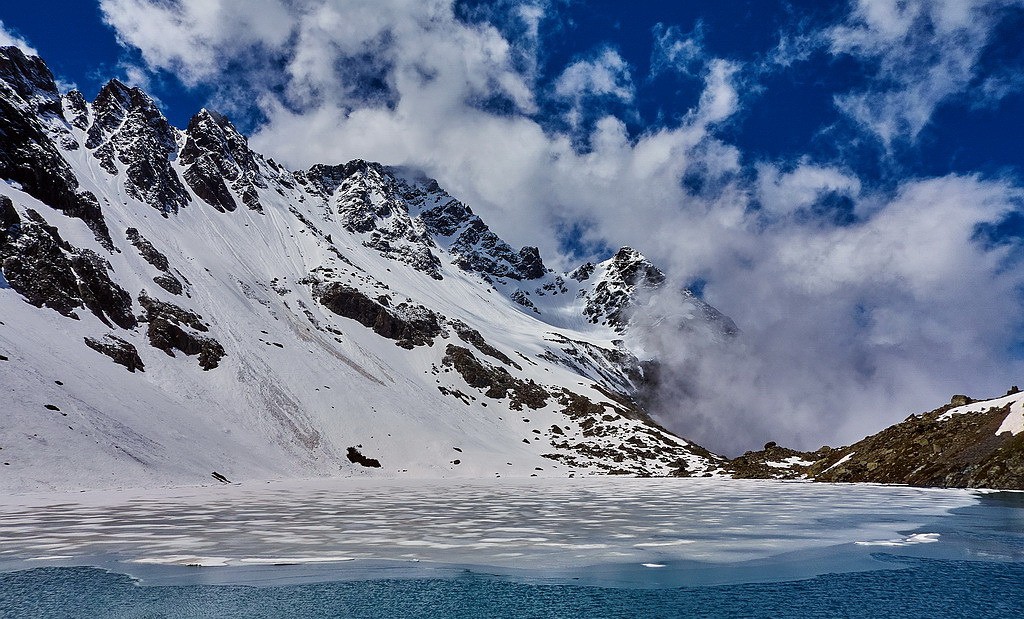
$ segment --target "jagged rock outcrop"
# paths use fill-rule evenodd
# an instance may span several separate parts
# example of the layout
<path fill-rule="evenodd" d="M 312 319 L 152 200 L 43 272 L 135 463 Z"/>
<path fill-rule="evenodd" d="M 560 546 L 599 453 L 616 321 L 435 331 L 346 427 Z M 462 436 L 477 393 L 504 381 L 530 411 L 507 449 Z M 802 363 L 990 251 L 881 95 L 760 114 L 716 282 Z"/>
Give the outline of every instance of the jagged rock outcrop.
<path fill-rule="evenodd" d="M 263 208 L 256 188 L 265 188 L 267 184 L 262 178 L 256 157 L 248 146 L 248 142 L 224 116 L 205 109 L 190 120 L 186 133 L 186 140 L 180 154 L 181 164 L 187 167 L 184 173 L 185 181 L 199 197 L 222 212 L 234 211 L 237 207 L 232 191 L 237 194 L 248 208 L 261 213 Z"/>
<path fill-rule="evenodd" d="M 172 155 L 177 155 L 176 133 L 150 97 L 137 87 L 130 87 L 115 79 L 107 83 L 101 90 L 92 105 L 93 119 L 88 131 L 85 146 L 90 149 L 105 171 L 113 175 L 124 170 L 126 191 L 131 197 L 146 203 L 165 214 L 175 213 L 192 200 L 171 164 Z"/>
<path fill-rule="evenodd" d="M 515 368 L 521 370 L 521 366 L 510 358 L 504 353 L 488 343 L 478 331 L 474 329 L 464 322 L 456 319 L 451 321 L 451 324 L 458 337 L 467 343 L 471 344 L 482 353 L 507 365 Z"/>
<path fill-rule="evenodd" d="M 132 310 L 131 296 L 110 278 L 110 263 L 91 250 L 85 249 L 74 250 L 71 260 L 71 265 L 78 279 L 78 291 L 83 304 L 105 323 L 109 325 L 111 321 L 122 328 L 129 329 L 134 328 L 137 322 Z"/>
<path fill-rule="evenodd" d="M 298 176 L 299 181 L 316 190 L 335 212 L 338 219 L 347 231 L 360 235 L 361 245 L 375 250 L 385 258 L 406 264 L 436 280 L 444 279 L 440 273 L 441 263 L 435 252 L 437 247 L 423 223 L 411 216 L 405 198 L 409 189 L 382 165 L 361 160 L 354 160 L 341 166 L 318 165 Z"/>
<path fill-rule="evenodd" d="M 0 211 L 6 224 L 4 233 L 0 237 L 0 261 L 6 281 L 32 305 L 53 309 L 69 317 L 77 318 L 76 309 L 85 307 L 108 325 L 112 322 L 124 328 L 133 328 L 136 323 L 132 310 L 131 296 L 110 278 L 108 262 L 91 250 L 72 248 L 60 235 L 56 227 L 47 224 L 39 213 L 31 209 L 26 210 L 27 220 L 21 220 L 10 200 L 4 197 L 0 202 Z"/>
<path fill-rule="evenodd" d="M 656 267 L 644 256 L 630 247 L 621 247 L 606 265 L 602 276 L 587 297 L 587 301 L 583 313 L 591 322 L 607 324 L 615 328 L 622 328 L 628 321 L 627 312 L 638 291 L 658 289 L 665 281 L 664 273 Z M 588 272 L 593 273 L 593 265 L 584 265 L 570 276 L 584 282 L 589 276 L 582 276 Z"/>
<path fill-rule="evenodd" d="M 432 345 L 433 339 L 442 334 L 440 318 L 426 307 L 401 304 L 392 308 L 385 305 L 386 297 L 381 300 L 375 300 L 353 287 L 337 282 L 333 282 L 319 287 L 316 291 L 320 303 L 333 313 L 354 320 L 371 329 L 380 336 L 396 341 L 397 345 L 410 349 L 417 346 Z"/>
<path fill-rule="evenodd" d="M 184 289 L 183 285 L 175 275 L 170 271 L 169 262 L 166 256 L 158 250 L 134 228 L 127 228 L 126 237 L 146 261 L 162 273 L 152 278 L 154 282 L 166 291 L 176 295 L 181 295 Z"/>
<path fill-rule="evenodd" d="M 442 237 L 447 241 L 449 249 L 457 256 L 456 263 L 462 269 L 496 277 L 517 280 L 532 280 L 542 277 L 547 271 L 536 247 L 525 247 L 517 251 L 499 237 L 467 206 L 455 199 L 443 196 L 439 205 L 424 210 L 420 216 L 430 233 Z"/>
<path fill-rule="evenodd" d="M 114 362 L 125 367 L 129 372 L 133 373 L 137 370 L 143 372 L 145 367 L 134 345 L 115 335 L 107 334 L 101 339 L 97 339 L 88 337 L 84 338 L 85 344 L 90 348 L 108 357 Z"/>
<path fill-rule="evenodd" d="M 175 349 L 189 356 L 198 356 L 199 365 L 204 370 L 210 370 L 218 367 L 220 361 L 226 354 L 224 349 L 218 341 L 211 337 L 199 334 L 209 332 L 209 328 L 198 314 L 170 303 L 157 300 L 143 293 L 138 300 L 146 312 L 147 334 L 150 344 L 170 356 L 174 356 Z"/>
<path fill-rule="evenodd" d="M 486 397 L 494 399 L 509 398 L 509 406 L 514 410 L 522 410 L 523 406 L 533 409 L 544 407 L 550 394 L 534 381 L 526 381 L 513 377 L 506 368 L 492 366 L 482 363 L 466 348 L 451 344 L 448 344 L 441 362 L 442 367 L 450 367 L 457 371 L 469 386 L 483 390 Z"/>
<path fill-rule="evenodd" d="M 88 129 L 90 123 L 89 114 L 89 105 L 83 94 L 79 90 L 75 89 L 68 92 L 62 99 L 64 112 L 65 117 L 70 124 L 79 129 L 84 131 Z"/>
<path fill-rule="evenodd" d="M 77 318 L 74 310 L 83 306 L 77 288 L 77 281 L 67 254 L 70 250 L 55 228 L 46 225 L 45 221 L 33 210 L 26 211 L 27 221 L 22 220 L 8 198 L 2 198 L 5 222 L 10 222 L 0 245 L 0 262 L 5 278 L 12 288 L 20 293 L 27 302 L 38 307 L 47 307 L 67 316 Z"/>
<path fill-rule="evenodd" d="M 93 193 L 79 190 L 79 181 L 60 151 L 52 136 L 68 138 L 59 94 L 52 75 L 40 58 L 28 58 L 17 47 L 1 47 L 0 52 L 0 158 L 0 179 L 15 182 L 25 192 L 68 216 L 80 219 L 86 223 L 101 244 L 108 249 L 112 247 L 109 233 L 98 202 Z"/>
<path fill-rule="evenodd" d="M 166 256 L 154 247 L 151 242 L 144 238 L 135 227 L 126 229 L 126 237 L 133 246 L 138 250 L 140 255 L 150 264 L 159 270 L 165 272 L 169 272 L 169 262 Z"/>

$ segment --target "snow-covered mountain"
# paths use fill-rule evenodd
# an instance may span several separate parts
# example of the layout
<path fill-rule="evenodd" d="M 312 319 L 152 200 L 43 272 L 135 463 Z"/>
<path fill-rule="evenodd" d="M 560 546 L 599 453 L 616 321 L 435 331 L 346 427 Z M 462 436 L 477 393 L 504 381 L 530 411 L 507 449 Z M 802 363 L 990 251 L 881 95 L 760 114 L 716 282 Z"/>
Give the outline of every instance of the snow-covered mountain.
<path fill-rule="evenodd" d="M 229 480 L 320 475 L 455 476 L 560 476 L 596 473 L 705 476 L 722 470 L 723 459 L 657 425 L 637 402 L 647 366 L 622 345 L 631 306 L 643 291 L 663 286 L 664 275 L 637 251 L 625 247 L 608 260 L 559 274 L 546 267 L 536 247 L 511 248 L 466 205 L 420 174 L 360 160 L 293 171 L 253 151 L 225 117 L 204 109 L 182 130 L 172 127 L 145 92 L 111 80 L 91 103 L 78 91 L 61 94 L 43 60 L 0 47 L 0 441 L 0 489 L 11 490 L 200 482 L 215 472 Z M 692 326 L 728 335 L 736 329 L 730 321 L 692 295 L 680 292 L 679 303 Z"/>

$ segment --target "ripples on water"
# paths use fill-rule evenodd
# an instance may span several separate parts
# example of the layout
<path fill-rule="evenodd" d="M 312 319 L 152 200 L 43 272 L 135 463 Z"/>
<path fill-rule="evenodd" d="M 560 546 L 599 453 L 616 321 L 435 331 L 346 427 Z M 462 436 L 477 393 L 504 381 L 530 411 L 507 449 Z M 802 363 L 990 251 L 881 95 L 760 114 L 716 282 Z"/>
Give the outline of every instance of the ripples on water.
<path fill-rule="evenodd" d="M 81 495 L 75 503 L 45 497 L 0 499 L 0 572 L 0 617 L 411 617 L 910 616 L 1024 616 L 1024 500 L 1013 494 L 978 496 L 965 492 L 890 487 L 703 480 L 590 479 L 523 483 L 341 481 Z"/>
<path fill-rule="evenodd" d="M 7 618 L 35 617 L 58 618 L 86 617 L 135 618 L 302 618 L 425 617 L 449 618 L 546 617 L 807 617 L 891 617 L 933 619 L 942 617 L 1019 618 L 1024 610 L 1024 596 L 1020 593 L 1024 575 L 1023 565 L 916 559 L 907 561 L 907 569 L 826 575 L 803 581 L 651 590 L 528 584 L 491 579 L 470 574 L 460 578 L 318 583 L 267 588 L 229 585 L 138 587 L 127 577 L 91 568 L 45 568 L 0 575 L 0 616 Z"/>

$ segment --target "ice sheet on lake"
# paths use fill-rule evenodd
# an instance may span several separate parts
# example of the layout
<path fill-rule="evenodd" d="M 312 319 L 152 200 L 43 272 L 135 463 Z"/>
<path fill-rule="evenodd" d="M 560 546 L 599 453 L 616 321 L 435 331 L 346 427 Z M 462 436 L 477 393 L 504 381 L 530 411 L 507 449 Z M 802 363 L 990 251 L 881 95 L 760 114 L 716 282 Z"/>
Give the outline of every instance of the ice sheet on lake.
<path fill-rule="evenodd" d="M 97 556 L 137 564 L 229 566 L 328 563 L 358 560 L 422 561 L 516 568 L 562 568 L 614 563 L 657 566 L 676 560 L 721 564 L 757 560 L 793 552 L 861 542 L 887 544 L 936 541 L 928 536 L 906 537 L 907 533 L 952 509 L 974 503 L 973 495 L 966 491 L 873 486 L 726 480 L 593 478 L 577 480 L 481 481 L 339 480 L 106 493 L 0 498 L 0 567 L 60 557 L 60 564 L 93 564 Z"/>

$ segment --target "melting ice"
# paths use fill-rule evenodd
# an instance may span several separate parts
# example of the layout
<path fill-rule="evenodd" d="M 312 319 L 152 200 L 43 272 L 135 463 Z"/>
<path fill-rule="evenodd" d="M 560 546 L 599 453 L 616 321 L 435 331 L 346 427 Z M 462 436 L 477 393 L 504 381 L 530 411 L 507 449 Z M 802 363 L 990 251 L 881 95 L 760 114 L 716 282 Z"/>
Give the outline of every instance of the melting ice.
<path fill-rule="evenodd" d="M 845 545 L 901 546 L 937 542 L 939 534 L 915 530 L 952 509 L 973 504 L 976 499 L 969 491 L 871 486 L 724 480 L 591 478 L 574 480 L 489 480 L 485 482 L 432 480 L 332 480 L 53 495 L 13 496 L 0 499 L 0 569 L 46 564 L 69 565 L 119 564 L 127 572 L 134 565 L 242 566 L 383 561 L 432 564 L 487 566 L 500 569 L 557 570 L 626 563 L 654 572 L 669 563 L 734 564 Z"/>

